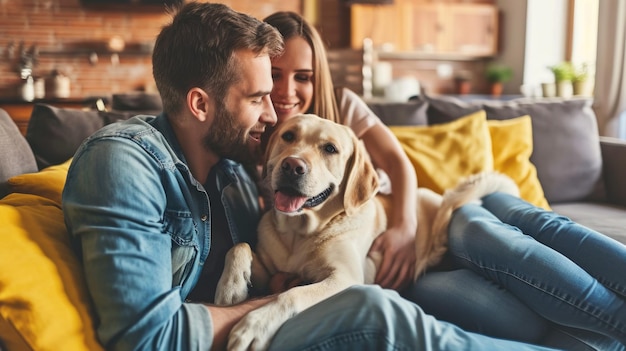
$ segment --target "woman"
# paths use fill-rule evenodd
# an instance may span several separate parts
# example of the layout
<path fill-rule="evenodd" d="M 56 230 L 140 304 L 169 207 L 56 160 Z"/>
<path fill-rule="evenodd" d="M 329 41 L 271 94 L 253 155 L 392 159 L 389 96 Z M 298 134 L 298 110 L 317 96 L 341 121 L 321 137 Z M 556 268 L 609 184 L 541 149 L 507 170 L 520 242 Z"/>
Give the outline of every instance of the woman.
<path fill-rule="evenodd" d="M 418 303 L 428 312 L 441 319 L 452 321 L 466 329 L 498 337 L 545 344 L 570 350 L 591 350 L 586 344 L 600 350 L 622 350 L 624 339 L 623 297 L 626 277 L 614 276 L 603 281 L 618 290 L 617 294 L 601 287 L 585 272 L 593 271 L 582 263 L 589 263 L 599 273 L 615 271 L 614 266 L 626 266 L 626 249 L 620 244 L 517 199 L 501 194 L 495 194 L 485 198 L 484 206 L 468 205 L 455 212 L 450 228 L 450 254 L 446 264 L 430 272 L 406 289 L 404 296 Z M 353 92 L 346 89 L 334 89 L 323 45 L 318 33 L 296 13 L 280 12 L 267 17 L 265 21 L 279 29 L 285 40 L 285 53 L 271 61 L 274 86 L 271 96 L 279 123 L 298 113 L 314 113 L 351 127 L 363 141 L 375 165 L 389 175 L 393 189 L 394 208 L 398 209 L 389 229 L 371 248 L 383 252 L 384 264 L 376 279 L 381 285 L 397 289 L 404 287 L 411 279 L 414 262 L 415 205 L 414 201 L 416 182 L 414 171 L 394 136 Z M 569 306 L 557 297 L 511 278 L 511 272 L 532 277 L 543 283 L 554 282 L 553 290 L 565 290 L 575 296 L 582 296 L 582 287 L 570 282 L 580 277 L 594 293 L 579 304 L 598 299 L 596 306 L 605 314 L 598 318 L 586 317 L 577 305 Z M 576 246 L 574 237 L 556 240 L 558 236 L 570 235 L 570 231 L 578 232 L 577 237 L 593 238 L 599 245 L 584 243 L 587 251 L 570 254 L 583 259 L 564 266 L 568 259 L 561 256 L 559 244 Z M 540 231 L 545 222 L 563 224 L 567 229 Z M 615 257 L 612 262 L 599 267 L 595 259 L 599 257 Z M 521 232 L 538 237 L 554 235 L 550 243 L 532 239 Z M 614 325 L 602 322 L 601 318 L 614 319 Z M 531 252 L 535 261 L 529 260 L 526 255 Z M 611 296 L 607 303 L 602 298 Z M 551 271 L 556 277 L 547 277 Z"/>
<path fill-rule="evenodd" d="M 274 84 L 271 97 L 279 123 L 299 113 L 312 113 L 350 127 L 363 142 L 375 166 L 381 171 L 381 179 L 389 179 L 393 186 L 392 199 L 395 211 L 386 232 L 381 235 L 374 243 L 371 250 L 381 252 L 383 259 L 381 268 L 377 273 L 376 282 L 382 286 L 398 290 L 409 285 L 414 274 L 414 264 L 416 260 L 414 245 L 417 222 L 416 198 L 417 180 L 411 164 L 394 135 L 390 131 L 355 93 L 347 89 L 334 89 L 323 43 L 317 31 L 298 14 L 291 12 L 276 12 L 263 20 L 276 28 L 283 36 L 285 43 L 285 51 L 282 55 L 272 60 L 272 73 Z M 389 184 L 384 182 L 381 191 L 391 191 Z"/>

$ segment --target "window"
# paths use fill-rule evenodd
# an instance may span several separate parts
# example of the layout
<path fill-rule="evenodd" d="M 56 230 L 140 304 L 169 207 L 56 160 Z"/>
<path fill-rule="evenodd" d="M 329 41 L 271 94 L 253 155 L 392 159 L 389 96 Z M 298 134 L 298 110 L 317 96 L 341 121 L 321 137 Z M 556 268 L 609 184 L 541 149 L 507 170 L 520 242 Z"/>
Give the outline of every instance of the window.
<path fill-rule="evenodd" d="M 598 18 L 598 12 L 599 0 L 570 0 L 569 6 L 570 10 L 568 34 L 568 42 L 566 55 L 566 59 L 576 65 L 588 64 L 589 69 L 589 77 L 593 79 L 596 57 Z"/>

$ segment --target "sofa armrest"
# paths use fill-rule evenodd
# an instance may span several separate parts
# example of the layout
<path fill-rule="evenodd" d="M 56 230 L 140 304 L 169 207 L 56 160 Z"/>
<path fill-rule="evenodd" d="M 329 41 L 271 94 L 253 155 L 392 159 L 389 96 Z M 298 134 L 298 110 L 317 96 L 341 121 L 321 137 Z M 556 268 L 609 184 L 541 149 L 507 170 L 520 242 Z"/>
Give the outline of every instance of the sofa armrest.
<path fill-rule="evenodd" d="M 606 189 L 606 193 L 608 201 L 615 204 L 626 206 L 626 140 L 601 136 L 600 141 L 603 164 L 604 180 Z"/>

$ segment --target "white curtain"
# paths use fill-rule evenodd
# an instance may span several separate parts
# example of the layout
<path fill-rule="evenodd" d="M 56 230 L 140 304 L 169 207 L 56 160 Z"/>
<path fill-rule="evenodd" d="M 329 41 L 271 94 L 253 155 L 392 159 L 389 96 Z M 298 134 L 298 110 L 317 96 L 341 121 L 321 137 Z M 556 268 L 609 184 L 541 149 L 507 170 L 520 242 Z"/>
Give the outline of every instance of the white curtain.
<path fill-rule="evenodd" d="M 598 126 L 601 135 L 619 137 L 620 131 L 620 116 L 626 109 L 626 1 L 620 0 L 599 0 L 598 36 L 594 97 L 594 109 L 598 119 Z"/>

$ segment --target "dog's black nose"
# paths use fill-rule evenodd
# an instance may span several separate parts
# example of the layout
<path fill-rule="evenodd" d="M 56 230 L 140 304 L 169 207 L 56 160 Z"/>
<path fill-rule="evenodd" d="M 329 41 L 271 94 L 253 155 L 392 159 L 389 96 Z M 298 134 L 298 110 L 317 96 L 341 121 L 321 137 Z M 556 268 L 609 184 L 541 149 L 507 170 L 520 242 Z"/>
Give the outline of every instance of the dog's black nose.
<path fill-rule="evenodd" d="M 307 165 L 302 159 L 295 157 L 286 157 L 282 163 L 281 168 L 284 174 L 294 176 L 300 176 L 305 174 L 309 171 Z"/>

